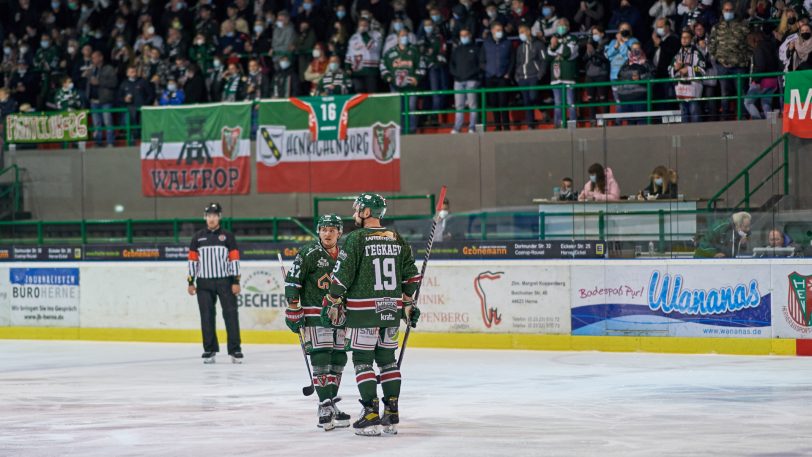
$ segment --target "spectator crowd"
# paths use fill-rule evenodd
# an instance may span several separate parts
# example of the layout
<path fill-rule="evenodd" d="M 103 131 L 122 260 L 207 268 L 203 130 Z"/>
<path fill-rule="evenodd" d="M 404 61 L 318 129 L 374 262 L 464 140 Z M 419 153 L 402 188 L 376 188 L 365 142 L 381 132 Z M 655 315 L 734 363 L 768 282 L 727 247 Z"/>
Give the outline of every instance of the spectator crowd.
<path fill-rule="evenodd" d="M 681 107 L 685 121 L 724 119 L 736 113 L 736 102 L 698 99 L 736 95 L 734 79 L 692 81 L 688 78 L 795 71 L 812 67 L 812 29 L 808 23 L 812 0 L 368 0 L 201 0 L 187 4 L 184 0 L 13 0 L 0 6 L 0 39 L 3 49 L 0 66 L 0 113 L 93 108 L 95 125 L 113 125 L 112 108 L 124 108 L 136 124 L 141 105 L 174 105 L 310 95 L 517 87 L 514 92 L 488 92 L 488 108 L 555 104 L 547 115 L 559 126 L 566 119 L 591 118 L 609 108 L 596 106 L 576 114 L 574 103 L 617 103 L 617 111 L 632 112 L 646 109 L 646 85 L 621 84 L 574 90 L 568 84 L 672 78 L 686 81 L 652 84 L 658 108 Z M 752 76 L 744 84 L 744 107 L 751 118 L 762 118 L 779 107 L 781 78 Z M 410 108 L 440 110 L 453 108 L 469 111 L 468 132 L 475 131 L 478 96 L 461 93 L 451 97 L 439 95 L 408 101 Z M 496 129 L 508 128 L 511 120 L 505 110 L 493 113 Z M 537 110 L 525 110 L 522 122 L 532 129 L 538 124 Z M 457 113 L 452 133 L 463 130 L 464 115 Z M 114 140 L 112 129 L 105 134 L 108 144 Z M 536 90 L 538 85 L 551 85 L 553 90 Z M 425 116 L 422 122 L 438 122 L 436 117 Z"/>

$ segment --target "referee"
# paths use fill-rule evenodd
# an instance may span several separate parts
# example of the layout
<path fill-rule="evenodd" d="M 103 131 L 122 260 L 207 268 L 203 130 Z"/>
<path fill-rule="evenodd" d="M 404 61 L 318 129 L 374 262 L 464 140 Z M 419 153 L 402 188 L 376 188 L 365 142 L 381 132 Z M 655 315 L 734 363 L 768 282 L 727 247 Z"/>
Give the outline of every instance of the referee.
<path fill-rule="evenodd" d="M 188 258 L 188 292 L 191 296 L 196 294 L 200 312 L 204 352 L 202 356 L 204 363 L 214 363 L 216 354 L 220 350 L 216 332 L 216 299 L 220 298 L 228 339 L 228 352 L 234 363 L 242 363 L 241 343 L 236 296 L 240 293 L 240 276 L 239 253 L 234 235 L 220 227 L 222 209 L 220 203 L 210 203 L 204 210 L 206 228 L 197 232 L 191 241 Z"/>

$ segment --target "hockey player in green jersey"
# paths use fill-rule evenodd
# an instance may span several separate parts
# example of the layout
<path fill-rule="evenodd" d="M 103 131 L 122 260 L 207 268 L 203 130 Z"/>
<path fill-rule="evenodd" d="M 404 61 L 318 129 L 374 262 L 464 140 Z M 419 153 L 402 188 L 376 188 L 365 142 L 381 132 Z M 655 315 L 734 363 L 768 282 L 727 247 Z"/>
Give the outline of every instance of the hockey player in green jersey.
<path fill-rule="evenodd" d="M 345 329 L 322 325 L 320 314 L 323 299 L 330 285 L 330 276 L 339 252 L 337 244 L 343 230 L 343 223 L 339 215 L 329 214 L 320 217 L 317 222 L 318 240 L 303 246 L 296 257 L 292 267 L 287 274 L 285 282 L 285 293 L 288 304 L 286 312 L 286 324 L 295 333 L 302 331 L 305 343 L 305 348 L 310 357 L 312 366 L 313 382 L 319 399 L 318 416 L 318 426 L 328 431 L 336 427 L 349 427 L 350 416 L 337 408 L 336 404 L 340 399 L 337 394 L 347 357 L 345 347 Z"/>
<path fill-rule="evenodd" d="M 419 285 L 420 278 L 410 246 L 395 230 L 383 227 L 380 221 L 386 210 L 386 201 L 378 194 L 364 193 L 357 197 L 353 205 L 355 222 L 359 229 L 348 234 L 333 271 L 329 293 L 324 297 L 323 320 L 334 325 L 345 325 L 347 329 L 347 349 L 352 351 L 352 358 L 363 409 L 360 418 L 352 424 L 357 435 L 379 436 L 383 425 L 383 433 L 396 434 L 399 421 L 398 411 L 401 377 L 395 357 L 398 342 L 399 320 L 404 319 L 414 327 L 419 319 L 419 312 L 412 299 Z M 383 394 L 384 412 L 380 417 L 376 378 L 372 362 L 378 366 Z"/>

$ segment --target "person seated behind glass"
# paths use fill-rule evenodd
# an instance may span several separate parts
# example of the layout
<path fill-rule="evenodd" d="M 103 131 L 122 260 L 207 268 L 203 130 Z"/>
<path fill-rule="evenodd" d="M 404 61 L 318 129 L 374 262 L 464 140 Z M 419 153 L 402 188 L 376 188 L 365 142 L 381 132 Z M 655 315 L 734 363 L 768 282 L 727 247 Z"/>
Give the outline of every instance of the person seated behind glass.
<path fill-rule="evenodd" d="M 734 258 L 741 255 L 749 255 L 749 244 L 752 216 L 746 212 L 738 212 L 731 215 L 730 220 L 726 220 L 712 227 L 700 240 L 694 256 L 696 258 Z"/>
<path fill-rule="evenodd" d="M 792 239 L 789 235 L 785 233 L 781 230 L 775 227 L 768 231 L 767 242 L 767 247 L 774 248 L 783 248 L 790 247 L 795 250 L 794 256 L 800 256 L 802 251 L 801 247 L 796 243 Z"/>
<path fill-rule="evenodd" d="M 637 196 L 637 200 L 677 199 L 678 193 L 675 173 L 663 166 L 657 166 L 652 172 L 648 186 L 642 190 Z"/>
<path fill-rule="evenodd" d="M 574 189 L 573 185 L 573 181 L 570 177 L 565 177 L 561 179 L 559 191 L 558 201 L 577 201 L 578 197 L 578 191 Z"/>
<path fill-rule="evenodd" d="M 605 168 L 598 163 L 594 163 L 588 168 L 589 181 L 585 184 L 584 188 L 578 197 L 578 201 L 620 201 L 620 187 L 615 179 L 611 168 Z"/>

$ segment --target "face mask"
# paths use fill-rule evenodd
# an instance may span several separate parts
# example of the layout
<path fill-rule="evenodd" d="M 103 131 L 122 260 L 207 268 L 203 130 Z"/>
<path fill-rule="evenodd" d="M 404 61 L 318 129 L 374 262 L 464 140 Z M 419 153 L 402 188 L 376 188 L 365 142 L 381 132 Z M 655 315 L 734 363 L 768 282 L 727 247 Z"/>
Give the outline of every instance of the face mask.
<path fill-rule="evenodd" d="M 4 47 L 4 54 L 9 55 L 7 54 L 11 54 L 12 49 L 9 47 Z"/>
<path fill-rule="evenodd" d="M 812 38 L 812 32 L 806 32 L 800 34 L 801 38 L 806 41 Z"/>
<path fill-rule="evenodd" d="M 334 62 L 332 62 L 328 64 L 328 70 L 331 72 L 336 72 L 338 69 L 338 64 Z"/>
<path fill-rule="evenodd" d="M 654 183 L 658 186 L 662 186 L 663 182 L 663 179 L 661 178 L 655 178 Z"/>
<path fill-rule="evenodd" d="M 284 25 L 283 21 L 276 21 L 276 26 L 277 28 L 281 28 L 285 26 Z"/>
<path fill-rule="evenodd" d="M 461 44 L 466 45 L 470 44 L 471 40 L 469 36 L 465 36 L 460 38 Z"/>
<path fill-rule="evenodd" d="M 45 21 L 47 24 L 51 24 L 55 23 L 55 17 L 53 16 L 48 16 Z"/>
<path fill-rule="evenodd" d="M 743 238 L 748 236 L 748 232 L 746 232 L 741 230 L 737 230 L 737 232 L 741 238 L 742 236 Z"/>
<path fill-rule="evenodd" d="M 494 36 L 495 40 L 500 40 L 503 36 L 503 32 L 501 31 L 496 31 L 495 33 L 494 31 Z"/>
<path fill-rule="evenodd" d="M 706 6 L 710 6 L 712 5 L 714 0 L 702 0 L 702 5 Z"/>
<path fill-rule="evenodd" d="M 40 42 L 40 46 L 45 49 L 46 49 L 50 46 L 50 42 L 44 40 Z"/>
<path fill-rule="evenodd" d="M 286 60 L 282 60 L 281 62 L 280 60 L 280 68 L 284 70 L 289 68 L 290 66 L 290 62 Z"/>
<path fill-rule="evenodd" d="M 789 25 L 793 25 L 797 23 L 797 18 L 793 16 L 787 18 L 787 24 Z"/>
<path fill-rule="evenodd" d="M 311 11 L 313 6 L 312 3 L 303 3 L 302 6 L 305 12 L 306 11 Z"/>
<path fill-rule="evenodd" d="M 259 35 L 260 34 L 262 33 L 264 29 L 262 25 L 255 25 L 253 29 L 255 33 Z"/>
<path fill-rule="evenodd" d="M 431 18 L 433 22 L 438 23 L 441 21 L 442 17 L 439 15 L 432 15 Z"/>
<path fill-rule="evenodd" d="M 363 34 L 368 32 L 368 28 L 366 27 L 359 27 L 358 29 L 358 33 Z"/>
<path fill-rule="evenodd" d="M 523 42 L 527 42 L 527 36 L 524 34 L 520 34 L 519 37 L 520 41 Z"/>
<path fill-rule="evenodd" d="M 594 34 L 593 33 L 592 38 L 595 43 L 599 43 L 600 42 L 602 38 L 600 34 Z"/>
<path fill-rule="evenodd" d="M 433 27 L 431 26 L 424 26 L 424 30 L 426 34 L 431 34 L 433 31 Z"/>
<path fill-rule="evenodd" d="M 723 12 L 723 16 L 725 21 L 730 21 L 734 19 L 735 15 L 733 12 Z"/>
<path fill-rule="evenodd" d="M 147 34 L 151 35 L 155 33 L 155 31 L 154 27 L 148 27 L 147 30 Z"/>
<path fill-rule="evenodd" d="M 195 45 L 200 46 L 204 45 L 204 40 L 200 39 L 202 40 L 197 40 L 195 41 Z"/>
<path fill-rule="evenodd" d="M 656 30 L 657 35 L 661 37 L 665 36 L 665 28 L 661 27 L 657 27 Z"/>
<path fill-rule="evenodd" d="M 400 32 L 403 28 L 403 23 L 401 22 L 397 22 L 393 23 L 393 30 L 397 32 Z"/>
<path fill-rule="evenodd" d="M 400 45 L 405 46 L 409 44 L 409 37 L 407 36 L 401 36 L 400 35 L 399 40 Z"/>
<path fill-rule="evenodd" d="M 557 34 L 560 35 L 564 35 L 567 33 L 568 29 L 566 26 L 558 26 L 556 29 Z"/>
<path fill-rule="evenodd" d="M 65 86 L 66 91 L 67 90 L 72 90 L 74 88 L 74 84 L 72 83 L 70 83 Z"/>
<path fill-rule="evenodd" d="M 589 175 L 589 178 L 592 183 L 596 183 L 597 181 L 597 176 L 595 175 Z"/>
<path fill-rule="evenodd" d="M 447 210 L 440 210 L 438 214 L 441 219 L 443 219 L 447 217 L 449 213 Z"/>
<path fill-rule="evenodd" d="M 460 15 L 456 13 L 452 13 L 452 17 L 457 20 L 460 20 L 461 16 Z"/>
<path fill-rule="evenodd" d="M 344 10 L 338 10 L 336 13 L 336 17 L 339 19 L 343 19 L 346 15 L 346 11 Z"/>
<path fill-rule="evenodd" d="M 136 81 L 136 77 L 130 77 L 127 79 L 131 82 L 135 82 Z"/>
<path fill-rule="evenodd" d="M 60 2 L 53 2 L 51 3 L 52 9 L 58 9 L 60 6 Z"/>
<path fill-rule="evenodd" d="M 488 12 L 487 10 L 487 16 L 492 20 L 496 18 L 497 14 L 497 12 L 493 10 L 489 10 Z"/>
<path fill-rule="evenodd" d="M 126 25 L 125 23 L 116 23 L 116 28 L 120 30 L 124 29 Z"/>
<path fill-rule="evenodd" d="M 370 19 L 370 18 L 369 14 L 365 13 L 360 16 L 362 20 L 363 19 L 369 21 Z"/>
<path fill-rule="evenodd" d="M 523 9 L 522 8 L 515 8 L 514 11 L 516 15 L 521 15 L 523 11 Z"/>
<path fill-rule="evenodd" d="M 26 47 L 21 47 L 20 50 L 20 54 L 26 54 L 28 52 L 28 48 Z"/>
<path fill-rule="evenodd" d="M 96 39 L 101 39 L 103 36 L 102 32 L 100 31 L 96 31 L 94 35 Z"/>
<path fill-rule="evenodd" d="M 314 49 L 312 52 L 312 56 L 315 58 L 320 58 L 321 56 L 322 55 L 320 50 L 318 49 Z"/>
<path fill-rule="evenodd" d="M 625 38 L 627 38 L 631 36 L 631 32 L 629 30 L 625 29 L 621 31 L 621 36 Z"/>
<path fill-rule="evenodd" d="M 177 90 L 177 88 L 176 84 L 168 84 L 167 86 L 167 90 L 171 92 L 173 92 Z"/>
<path fill-rule="evenodd" d="M 552 13 L 552 9 L 548 7 L 543 7 L 542 10 L 542 15 L 545 17 L 547 17 L 551 16 Z"/>
<path fill-rule="evenodd" d="M 213 63 L 213 67 L 215 68 L 219 68 L 223 65 L 222 64 L 219 60 L 214 60 Z"/>
<path fill-rule="evenodd" d="M 74 3 L 68 3 L 68 8 L 71 10 L 76 10 L 78 8 L 78 4 Z"/>

